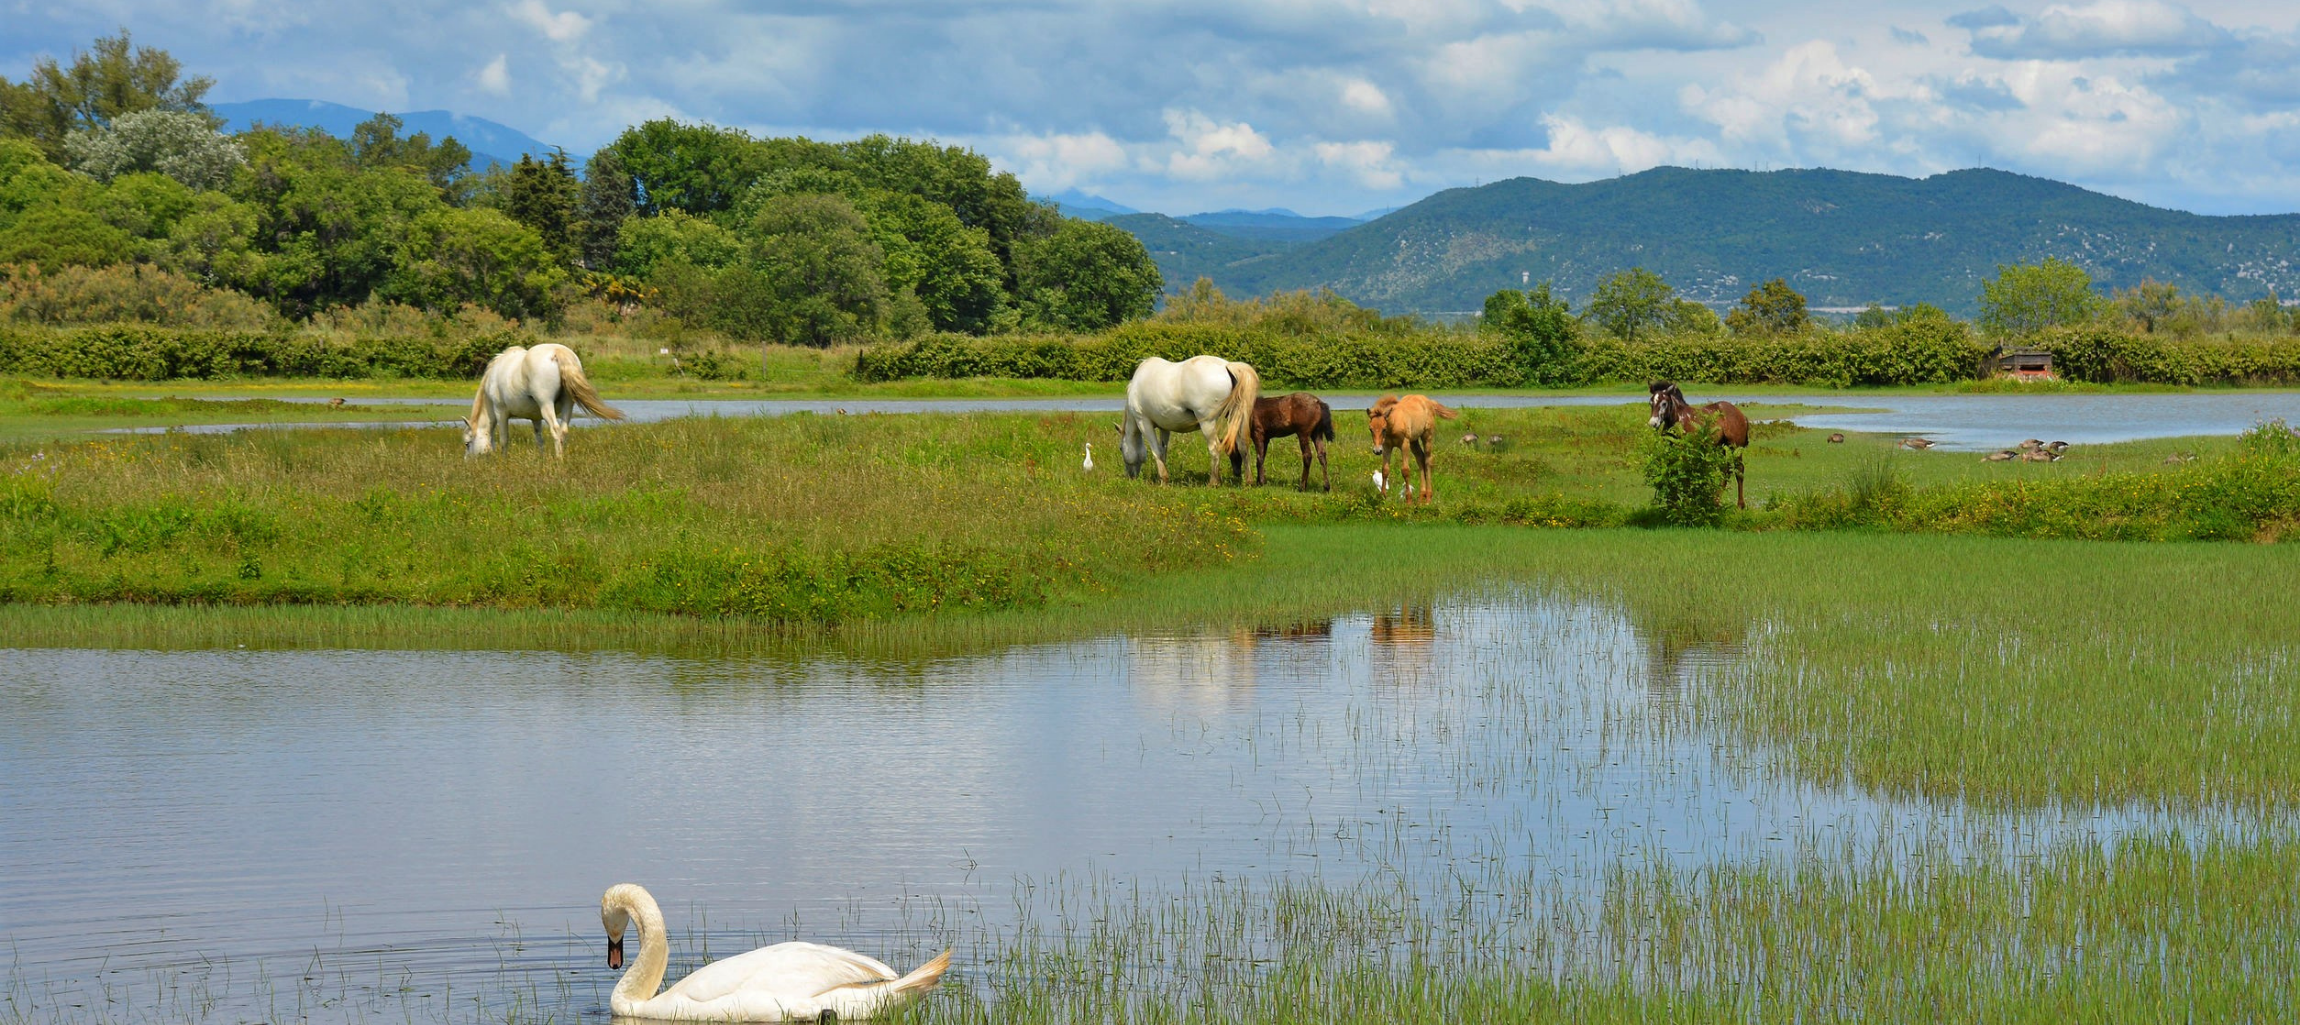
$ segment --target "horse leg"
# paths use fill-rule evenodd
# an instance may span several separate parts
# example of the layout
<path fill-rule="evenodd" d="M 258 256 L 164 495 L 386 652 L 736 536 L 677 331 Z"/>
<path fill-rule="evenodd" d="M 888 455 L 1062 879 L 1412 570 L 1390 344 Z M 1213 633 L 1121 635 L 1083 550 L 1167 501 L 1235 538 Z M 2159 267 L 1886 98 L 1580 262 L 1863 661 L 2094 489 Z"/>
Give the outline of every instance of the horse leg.
<path fill-rule="evenodd" d="M 1737 494 L 1737 508 L 1746 509 L 1745 494 L 1745 472 L 1744 453 L 1736 450 L 1734 464 Z"/>
<path fill-rule="evenodd" d="M 1322 480 L 1324 492 L 1331 493 L 1330 470 L 1327 461 L 1326 442 L 1321 438 L 1313 441 Z M 1306 484 L 1306 467 L 1305 469 L 1305 486 Z"/>
<path fill-rule="evenodd" d="M 1130 410 L 1123 419 L 1120 450 L 1129 480 L 1138 477 L 1145 453 L 1146 442 L 1141 421 Z"/>
<path fill-rule="evenodd" d="M 1312 453 L 1312 440 L 1309 432 L 1305 431 L 1297 436 L 1299 444 L 1302 463 L 1301 477 L 1298 490 L 1306 492 L 1308 484 Z"/>
<path fill-rule="evenodd" d="M 1166 458 L 1171 432 L 1163 428 L 1157 428 L 1153 436 L 1152 445 L 1152 454 L 1157 466 L 1160 484 L 1168 483 L 1169 478 Z"/>
<path fill-rule="evenodd" d="M 1255 464 L 1256 468 L 1255 485 L 1260 486 L 1265 485 L 1264 463 L 1270 439 L 1267 435 L 1257 431 L 1254 438 L 1255 452 Z"/>
<path fill-rule="evenodd" d="M 539 416 L 536 423 L 539 452 L 542 446 L 542 436 L 547 427 L 551 437 L 554 458 L 564 458 L 564 441 L 567 430 L 566 422 L 551 404 L 539 404 Z"/>
<path fill-rule="evenodd" d="M 1209 452 L 1209 486 L 1219 486 L 1220 482 L 1219 470 L 1224 457 L 1215 427 L 1216 421 L 1201 420 L 1198 425 L 1206 440 Z"/>
<path fill-rule="evenodd" d="M 1430 471 L 1430 447 L 1428 439 L 1424 438 L 1413 444 L 1413 456 L 1419 468 L 1420 484 L 1419 504 L 1426 505 L 1433 499 L 1434 484 Z"/>

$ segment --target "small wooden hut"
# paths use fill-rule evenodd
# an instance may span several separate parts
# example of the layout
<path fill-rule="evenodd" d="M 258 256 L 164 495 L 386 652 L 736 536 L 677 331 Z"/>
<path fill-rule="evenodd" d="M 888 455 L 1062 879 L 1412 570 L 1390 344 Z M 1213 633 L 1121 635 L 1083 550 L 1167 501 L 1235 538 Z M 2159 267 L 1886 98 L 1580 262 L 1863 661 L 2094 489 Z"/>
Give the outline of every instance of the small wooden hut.
<path fill-rule="evenodd" d="M 2000 349 L 1992 358 L 1992 372 L 1997 375 L 2006 376 L 2019 380 L 2050 380 L 2054 377 L 2052 353 L 2041 348 L 2023 348 Z"/>

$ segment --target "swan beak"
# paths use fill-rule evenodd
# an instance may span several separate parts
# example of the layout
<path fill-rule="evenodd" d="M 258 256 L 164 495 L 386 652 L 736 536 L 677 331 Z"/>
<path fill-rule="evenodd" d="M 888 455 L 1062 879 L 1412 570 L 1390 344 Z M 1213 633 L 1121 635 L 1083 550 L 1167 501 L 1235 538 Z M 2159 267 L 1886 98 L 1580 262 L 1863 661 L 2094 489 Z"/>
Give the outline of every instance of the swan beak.
<path fill-rule="evenodd" d="M 613 969 L 619 969 L 623 966 L 624 956 L 623 942 L 621 938 L 611 938 L 608 943 L 608 968 Z"/>

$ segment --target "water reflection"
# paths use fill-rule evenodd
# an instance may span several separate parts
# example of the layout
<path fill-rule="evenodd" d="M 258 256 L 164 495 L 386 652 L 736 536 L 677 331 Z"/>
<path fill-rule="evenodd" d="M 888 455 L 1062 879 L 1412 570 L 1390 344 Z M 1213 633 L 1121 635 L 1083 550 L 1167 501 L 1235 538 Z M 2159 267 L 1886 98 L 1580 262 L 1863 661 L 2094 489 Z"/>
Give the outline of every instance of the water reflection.
<path fill-rule="evenodd" d="M 538 652 L 0 652 L 0 934 L 16 959 L 8 996 L 34 1020 L 77 1016 L 133 1020 L 462 1019 L 522 1006 L 540 1016 L 599 1018 L 614 976 L 599 965 L 597 895 L 617 880 L 647 884 L 674 920 L 674 978 L 711 956 L 793 937 L 832 942 L 907 965 L 958 942 L 961 975 L 997 970 L 979 959 L 1017 914 L 1081 877 L 1122 879 L 1149 892 L 1209 879 L 1393 879 L 1443 892 L 1463 867 L 1535 880 L 1565 896 L 1601 889 L 1609 870 L 1644 858 L 1699 865 L 1772 857 L 1800 844 L 1967 835 L 2111 835 L 2158 819 L 2077 808 L 2004 818 L 1777 778 L 1677 698 L 1705 673 L 1734 666 L 1754 627 L 1743 613 L 1528 599 L 1414 604 L 1276 630 L 1107 638 L 894 668 L 841 660 L 713 660 Z"/>

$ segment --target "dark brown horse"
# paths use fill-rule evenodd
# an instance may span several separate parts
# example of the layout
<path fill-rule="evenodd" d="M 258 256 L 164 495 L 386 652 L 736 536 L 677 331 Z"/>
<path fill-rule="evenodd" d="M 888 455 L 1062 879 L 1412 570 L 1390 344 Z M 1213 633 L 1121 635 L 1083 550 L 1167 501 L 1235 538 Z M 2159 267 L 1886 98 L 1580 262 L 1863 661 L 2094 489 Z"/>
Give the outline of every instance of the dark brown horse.
<path fill-rule="evenodd" d="M 1746 416 L 1731 402 L 1719 401 L 1696 407 L 1690 404 L 1676 384 L 1668 382 L 1655 382 L 1649 385 L 1650 402 L 1652 414 L 1648 424 L 1666 433 L 1673 425 L 1690 434 L 1706 423 L 1714 424 L 1717 443 L 1734 449 L 1733 471 L 1735 475 L 1738 507 L 1745 508 L 1745 469 L 1743 455 L 1750 441 L 1750 424 Z"/>
<path fill-rule="evenodd" d="M 1309 393 L 1297 392 L 1281 397 L 1261 397 L 1256 399 L 1251 424 L 1251 440 L 1255 451 L 1256 485 L 1265 483 L 1264 463 L 1268 446 L 1272 438 L 1295 436 L 1299 441 L 1303 466 L 1299 489 L 1307 491 L 1313 449 L 1327 492 L 1331 490 L 1325 445 L 1335 437 L 1329 405 Z M 1243 450 L 1232 452 L 1233 473 L 1242 475 Z"/>

